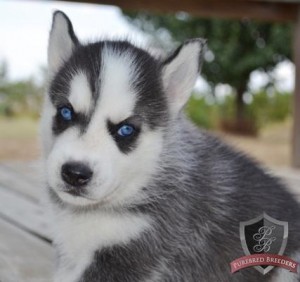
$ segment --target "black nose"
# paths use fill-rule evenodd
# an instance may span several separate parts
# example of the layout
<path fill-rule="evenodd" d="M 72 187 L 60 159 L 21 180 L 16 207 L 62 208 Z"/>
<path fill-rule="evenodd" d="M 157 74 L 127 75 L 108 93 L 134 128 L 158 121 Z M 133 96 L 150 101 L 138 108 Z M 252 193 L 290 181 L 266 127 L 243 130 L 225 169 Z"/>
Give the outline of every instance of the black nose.
<path fill-rule="evenodd" d="M 80 162 L 70 162 L 64 164 L 61 169 L 61 175 L 63 180 L 67 183 L 73 186 L 78 187 L 86 185 L 91 179 L 93 174 L 92 170 L 86 165 Z"/>

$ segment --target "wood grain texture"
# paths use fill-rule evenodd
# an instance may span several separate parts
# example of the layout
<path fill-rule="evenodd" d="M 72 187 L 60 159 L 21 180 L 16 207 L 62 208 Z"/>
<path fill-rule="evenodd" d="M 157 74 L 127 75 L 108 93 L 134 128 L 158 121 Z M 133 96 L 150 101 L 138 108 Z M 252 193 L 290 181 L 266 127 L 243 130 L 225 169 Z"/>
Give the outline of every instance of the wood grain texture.
<path fill-rule="evenodd" d="M 48 244 L 40 240 L 9 223 L 0 218 L 0 282 L 48 282 L 52 281 L 54 254 L 53 248 Z"/>
<path fill-rule="evenodd" d="M 20 163 L 17 162 L 13 163 L 5 164 L 0 162 L 0 184 L 4 187 L 8 188 L 23 195 L 36 202 L 40 201 L 42 195 L 43 189 L 41 173 L 38 164 Z"/>
<path fill-rule="evenodd" d="M 46 239 L 50 241 L 50 229 L 47 220 L 49 217 L 45 215 L 44 208 L 39 204 L 35 202 L 31 201 L 19 194 L 9 189 L 7 189 L 0 185 L 0 218 L 4 218 L 9 221 L 29 232 Z"/>

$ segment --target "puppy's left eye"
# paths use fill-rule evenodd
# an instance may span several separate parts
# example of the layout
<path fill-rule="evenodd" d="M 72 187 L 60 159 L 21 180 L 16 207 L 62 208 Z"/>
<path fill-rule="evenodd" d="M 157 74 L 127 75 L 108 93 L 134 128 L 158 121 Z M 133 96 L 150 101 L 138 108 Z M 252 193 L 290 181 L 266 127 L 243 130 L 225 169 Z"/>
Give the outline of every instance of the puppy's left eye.
<path fill-rule="evenodd" d="M 110 134 L 115 141 L 117 146 L 120 150 L 122 152 L 126 154 L 130 152 L 135 146 L 138 137 L 141 130 L 141 126 L 142 126 L 141 120 L 137 117 L 130 117 L 117 124 L 115 124 L 108 120 L 107 123 L 107 127 Z"/>
<path fill-rule="evenodd" d="M 131 125 L 127 124 L 124 124 L 118 129 L 117 134 L 122 137 L 128 137 L 135 133 L 135 128 Z"/>
<path fill-rule="evenodd" d="M 59 111 L 61 117 L 66 121 L 71 121 L 73 117 L 73 113 L 72 109 L 71 109 L 68 107 L 62 107 Z"/>

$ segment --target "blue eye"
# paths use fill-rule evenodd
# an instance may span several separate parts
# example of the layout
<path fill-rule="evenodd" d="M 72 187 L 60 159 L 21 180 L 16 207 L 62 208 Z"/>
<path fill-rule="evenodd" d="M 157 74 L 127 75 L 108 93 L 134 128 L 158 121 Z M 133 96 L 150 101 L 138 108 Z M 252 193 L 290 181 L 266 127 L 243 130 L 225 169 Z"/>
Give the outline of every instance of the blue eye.
<path fill-rule="evenodd" d="M 133 134 L 135 130 L 133 126 L 125 124 L 123 125 L 119 128 L 117 132 L 119 136 L 123 137 L 127 137 L 132 135 Z"/>
<path fill-rule="evenodd" d="M 72 119 L 72 111 L 71 109 L 67 107 L 64 107 L 60 109 L 60 113 L 63 119 L 67 121 L 73 120 Z"/>

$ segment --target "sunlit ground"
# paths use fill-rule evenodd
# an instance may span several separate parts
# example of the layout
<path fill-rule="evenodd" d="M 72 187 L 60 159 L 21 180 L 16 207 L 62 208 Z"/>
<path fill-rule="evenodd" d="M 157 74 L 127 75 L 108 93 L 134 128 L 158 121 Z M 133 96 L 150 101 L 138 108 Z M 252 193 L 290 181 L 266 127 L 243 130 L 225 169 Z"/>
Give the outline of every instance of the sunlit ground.
<path fill-rule="evenodd" d="M 254 158 L 258 160 L 264 164 L 268 166 L 291 166 L 291 153 L 292 122 L 290 118 L 284 122 L 275 124 L 269 125 L 260 132 L 259 137 L 255 138 L 251 137 L 244 137 L 225 134 L 221 133 L 221 138 L 223 138 L 230 144 L 245 152 Z"/>
<path fill-rule="evenodd" d="M 6 119 L 0 118 L 0 160 L 33 160 L 39 158 L 40 152 L 39 154 L 38 129 L 38 122 L 29 118 L 10 119 Z"/>
<path fill-rule="evenodd" d="M 230 135 L 222 133 L 216 133 L 218 134 L 229 143 L 244 151 L 264 164 L 268 166 L 289 166 L 291 154 L 290 148 L 292 123 L 290 119 L 282 123 L 270 125 L 262 130 L 258 138 L 245 137 Z M 39 158 L 38 124 L 38 121 L 29 118 L 15 119 L 2 119 L 0 121 L 0 160 L 33 160 Z"/>

